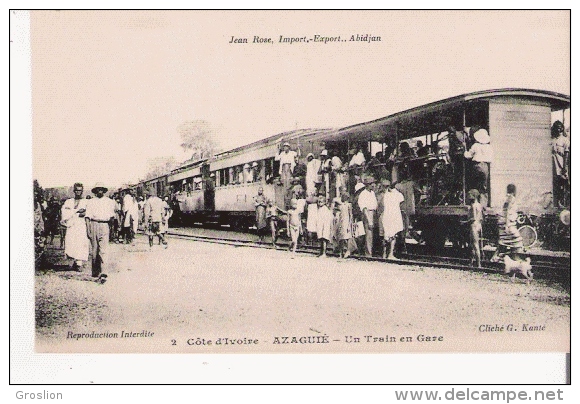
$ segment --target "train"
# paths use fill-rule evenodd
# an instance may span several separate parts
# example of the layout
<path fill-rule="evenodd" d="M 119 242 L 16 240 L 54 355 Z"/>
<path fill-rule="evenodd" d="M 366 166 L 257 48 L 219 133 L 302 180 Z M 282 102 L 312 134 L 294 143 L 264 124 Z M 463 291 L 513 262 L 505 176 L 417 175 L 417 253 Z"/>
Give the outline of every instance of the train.
<path fill-rule="evenodd" d="M 534 231 L 522 231 L 527 246 L 534 243 L 539 234 L 551 242 L 552 237 L 562 238 L 562 244 L 570 246 L 570 201 L 555 200 L 554 195 L 560 195 L 554 175 L 551 129 L 554 116 L 565 117 L 570 105 L 570 96 L 542 90 L 510 88 L 474 92 L 445 99 L 399 112 L 371 121 L 340 128 L 300 129 L 277 134 L 235 149 L 219 153 L 210 158 L 185 164 L 164 175 L 132 186 L 139 195 L 147 188 L 153 188 L 159 196 L 170 196 L 179 222 L 184 225 L 193 223 L 227 225 L 236 229 L 247 229 L 253 225 L 255 212 L 254 200 L 259 188 L 279 207 L 288 207 L 288 185 L 280 181 L 278 153 L 285 142 L 298 154 L 298 165 L 303 167 L 309 152 L 318 158 L 325 149 L 341 159 L 344 164 L 345 185 L 352 196 L 358 175 L 387 175 L 391 181 L 413 183 L 414 205 L 408 215 L 415 239 L 438 250 L 449 243 L 460 246 L 465 244 L 465 233 L 458 230 L 468 213 L 467 194 L 473 182 L 469 160 L 453 154 L 456 132 L 464 136 L 462 154 L 469 148 L 469 135 L 481 127 L 486 130 L 493 148 L 493 158 L 488 164 L 488 174 L 481 199 L 484 206 L 484 239 L 497 242 L 497 217 L 502 211 L 507 184 L 517 184 L 522 226 L 527 226 Z M 348 161 L 357 150 L 363 153 L 366 163 L 362 173 L 360 167 L 350 168 Z M 422 152 L 404 155 L 410 145 L 421 146 Z M 338 189 L 329 189 L 330 199 L 336 196 Z"/>

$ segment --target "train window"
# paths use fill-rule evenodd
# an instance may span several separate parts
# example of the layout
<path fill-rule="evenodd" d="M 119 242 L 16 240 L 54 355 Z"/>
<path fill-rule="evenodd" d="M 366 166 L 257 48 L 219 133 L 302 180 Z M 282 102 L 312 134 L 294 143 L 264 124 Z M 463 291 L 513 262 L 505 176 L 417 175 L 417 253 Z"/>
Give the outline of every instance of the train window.
<path fill-rule="evenodd" d="M 276 163 L 278 163 L 278 168 L 279 166 L 279 162 L 276 162 L 274 158 L 272 158 L 274 157 L 264 160 L 265 171 L 264 172 L 266 182 L 270 182 L 275 176 L 277 174 L 277 170 L 275 170 Z"/>
<path fill-rule="evenodd" d="M 261 181 L 263 174 L 263 165 L 261 161 L 257 161 L 252 163 L 252 180 L 253 182 L 257 182 Z"/>
<path fill-rule="evenodd" d="M 237 179 L 236 183 L 238 184 L 240 184 L 244 183 L 244 173 L 243 166 L 241 165 L 237 167 L 236 168 L 237 175 Z"/>
<path fill-rule="evenodd" d="M 244 170 L 244 181 L 245 183 L 249 183 L 253 182 L 253 177 L 252 168 L 250 164 L 248 163 L 243 166 Z"/>
<path fill-rule="evenodd" d="M 229 169 L 221 169 L 220 171 L 221 179 L 222 177 L 221 185 L 223 186 L 227 186 L 229 183 Z"/>

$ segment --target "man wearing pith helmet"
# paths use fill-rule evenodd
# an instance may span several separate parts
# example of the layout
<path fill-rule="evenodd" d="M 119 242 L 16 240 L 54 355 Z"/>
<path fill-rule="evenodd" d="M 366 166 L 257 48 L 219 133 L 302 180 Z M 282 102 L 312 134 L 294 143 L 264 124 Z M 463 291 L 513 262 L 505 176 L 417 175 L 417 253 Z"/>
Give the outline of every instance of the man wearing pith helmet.
<path fill-rule="evenodd" d="M 116 205 L 115 201 L 104 196 L 108 190 L 103 184 L 99 182 L 92 189 L 92 193 L 96 196 L 87 202 L 85 217 L 87 228 L 87 235 L 90 241 L 90 246 L 92 265 L 92 276 L 99 279 L 103 284 L 107 276 L 104 272 L 110 266 L 109 247 L 109 224 L 115 215 L 115 211 Z"/>

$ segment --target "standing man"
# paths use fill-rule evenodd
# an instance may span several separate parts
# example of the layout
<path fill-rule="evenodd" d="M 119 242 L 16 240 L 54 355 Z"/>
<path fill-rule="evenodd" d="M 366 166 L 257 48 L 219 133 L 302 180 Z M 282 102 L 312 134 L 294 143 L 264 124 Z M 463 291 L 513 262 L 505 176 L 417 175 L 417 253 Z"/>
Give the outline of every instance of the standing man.
<path fill-rule="evenodd" d="M 92 265 L 92 276 L 99 279 L 103 284 L 107 276 L 103 271 L 109 267 L 109 226 L 116 214 L 116 202 L 108 197 L 103 196 L 109 190 L 99 181 L 91 191 L 96 197 L 89 200 L 87 204 L 85 218 L 86 223 L 87 235 L 90 241 Z"/>
<path fill-rule="evenodd" d="M 53 244 L 54 236 L 59 233 L 59 224 L 61 220 L 61 208 L 55 196 L 50 199 L 48 206 L 44 211 L 45 227 L 45 237 L 48 242 L 50 236 L 49 244 Z"/>
<path fill-rule="evenodd" d="M 568 202 L 565 197 L 570 188 L 569 164 L 570 160 L 570 139 L 568 138 L 562 122 L 558 120 L 552 125 L 552 152 L 554 164 L 554 183 L 555 187 L 554 198 L 554 205 L 557 206 L 562 205 L 566 206 Z"/>
<path fill-rule="evenodd" d="M 376 212 L 378 204 L 374 190 L 375 184 L 373 177 L 367 177 L 364 181 L 365 189 L 360 194 L 358 200 L 359 209 L 362 213 L 362 217 L 365 233 L 365 256 L 370 257 L 372 256 L 375 221 Z"/>
<path fill-rule="evenodd" d="M 311 197 L 316 196 L 317 192 L 317 184 L 320 184 L 319 175 L 321 161 L 315 157 L 313 153 L 309 153 L 307 156 L 306 175 L 306 196 Z"/>
<path fill-rule="evenodd" d="M 480 129 L 474 132 L 474 136 L 475 142 L 468 151 L 464 152 L 464 158 L 473 160 L 473 167 L 471 171 L 471 187 L 477 189 L 480 193 L 480 198 L 482 198 L 482 205 L 487 206 L 488 194 L 488 182 L 490 170 L 490 165 L 493 158 L 493 152 L 492 147 L 490 144 L 490 137 L 486 129 Z"/>
<path fill-rule="evenodd" d="M 128 244 L 133 242 L 135 235 L 137 231 L 139 219 L 139 210 L 137 202 L 133 194 L 133 190 L 128 190 L 123 199 L 123 230 L 125 241 Z"/>
<path fill-rule="evenodd" d="M 83 185 L 80 183 L 75 183 L 73 187 L 74 197 L 66 200 L 61 209 L 61 224 L 66 227 L 65 240 L 65 255 L 73 260 L 72 269 L 80 271 L 84 261 L 88 261 L 89 245 L 89 239 L 87 236 L 87 224 L 85 221 L 85 216 L 88 200 L 83 197 Z"/>
<path fill-rule="evenodd" d="M 145 221 L 146 231 L 149 238 L 150 249 L 153 245 L 153 239 L 155 235 L 159 238 L 159 243 L 164 245 L 167 249 L 167 242 L 164 237 L 161 226 L 165 215 L 165 203 L 156 195 L 154 191 L 150 189 L 147 193 L 148 197 L 144 204 L 143 208 Z"/>
<path fill-rule="evenodd" d="M 258 191 L 258 195 L 254 197 L 254 201 L 256 218 L 256 223 L 257 233 L 260 242 L 263 242 L 265 235 L 268 231 L 267 211 L 268 201 L 266 197 L 263 193 L 263 187 L 259 187 Z"/>
<path fill-rule="evenodd" d="M 165 237 L 165 235 L 168 231 L 169 224 L 169 220 L 172 216 L 173 212 L 169 204 L 169 197 L 165 196 L 163 200 L 163 218 L 161 227 L 161 232 Z"/>
<path fill-rule="evenodd" d="M 282 146 L 282 150 L 275 156 L 275 160 L 279 161 L 280 165 L 279 172 L 281 181 L 284 188 L 285 202 L 286 207 L 289 206 L 290 199 L 286 196 L 290 187 L 293 176 L 294 169 L 296 165 L 297 158 L 298 156 L 296 152 L 291 150 L 289 142 L 285 142 Z"/>

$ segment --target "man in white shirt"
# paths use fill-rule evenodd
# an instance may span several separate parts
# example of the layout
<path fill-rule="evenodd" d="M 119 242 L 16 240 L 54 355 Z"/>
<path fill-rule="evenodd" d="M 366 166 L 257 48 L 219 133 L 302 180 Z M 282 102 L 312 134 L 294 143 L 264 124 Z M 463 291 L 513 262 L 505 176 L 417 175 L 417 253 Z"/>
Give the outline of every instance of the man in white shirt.
<path fill-rule="evenodd" d="M 365 164 L 366 160 L 363 153 L 361 148 L 357 148 L 356 150 L 356 154 L 352 157 L 349 163 L 349 167 L 352 167 L 361 166 Z"/>
<path fill-rule="evenodd" d="M 166 249 L 167 247 L 167 242 L 162 231 L 162 226 L 166 213 L 165 207 L 166 205 L 164 201 L 157 196 L 153 190 L 147 191 L 148 197 L 143 208 L 150 248 L 153 246 L 153 240 L 154 236 L 158 236 L 160 245 L 162 243 Z"/>
<path fill-rule="evenodd" d="M 290 144 L 286 142 L 283 144 L 282 149 L 275 157 L 275 160 L 279 161 L 280 165 L 279 172 L 281 181 L 284 188 L 284 195 L 287 195 L 293 178 L 293 172 L 296 165 L 298 154 L 290 149 Z M 290 199 L 285 197 L 285 207 L 289 206 Z"/>
<path fill-rule="evenodd" d="M 464 153 L 465 158 L 473 160 L 472 181 L 472 186 L 469 188 L 476 188 L 486 199 L 487 191 L 487 187 L 490 169 L 490 164 L 493 158 L 493 152 L 492 147 L 490 144 L 490 137 L 486 129 L 479 129 L 473 135 L 476 142 L 472 145 L 470 149 Z"/>
<path fill-rule="evenodd" d="M 316 196 L 317 191 L 316 186 L 320 183 L 319 170 L 320 172 L 321 161 L 315 157 L 313 153 L 309 153 L 307 156 L 306 182 L 306 193 L 308 197 Z"/>
<path fill-rule="evenodd" d="M 109 267 L 109 225 L 116 213 L 115 211 L 116 205 L 115 201 L 103 195 L 109 190 L 101 183 L 97 183 L 92 190 L 95 197 L 87 201 L 85 217 L 87 228 L 87 235 L 90 241 L 92 266 L 92 276 L 99 279 L 103 284 L 107 276 L 103 271 Z"/>
<path fill-rule="evenodd" d="M 86 207 L 89 200 L 83 198 L 83 186 L 80 182 L 73 185 L 74 198 L 67 199 L 62 207 L 61 214 L 61 224 L 67 228 L 65 239 L 65 252 L 66 256 L 73 259 L 73 269 L 80 271 L 84 261 L 88 261 L 89 249 L 89 240 L 87 237 L 87 225 L 85 222 L 85 217 Z"/>
<path fill-rule="evenodd" d="M 370 257 L 372 256 L 372 249 L 373 245 L 375 216 L 378 204 L 374 190 L 375 184 L 374 178 L 370 177 L 364 178 L 365 189 L 360 194 L 358 198 L 358 204 L 362 214 L 365 233 L 365 256 Z"/>
<path fill-rule="evenodd" d="M 125 236 L 125 241 L 127 244 L 132 243 L 133 240 L 137 231 L 139 219 L 139 208 L 136 200 L 133 194 L 133 190 L 128 190 L 123 199 L 123 232 Z"/>
<path fill-rule="evenodd" d="M 335 181 L 335 196 L 339 196 L 339 189 L 345 185 L 345 177 L 342 160 L 340 158 L 337 151 L 332 151 L 331 166 Z"/>

